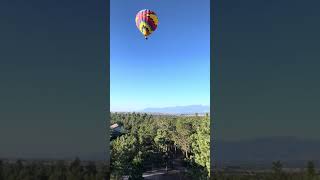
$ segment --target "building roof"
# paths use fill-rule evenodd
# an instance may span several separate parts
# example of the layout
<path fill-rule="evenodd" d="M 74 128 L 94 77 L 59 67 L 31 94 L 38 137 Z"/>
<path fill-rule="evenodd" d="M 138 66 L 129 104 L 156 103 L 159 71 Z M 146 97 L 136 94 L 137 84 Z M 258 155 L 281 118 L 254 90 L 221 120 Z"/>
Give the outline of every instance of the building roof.
<path fill-rule="evenodd" d="M 116 123 L 112 125 L 109 127 L 113 129 L 118 127 L 119 125 Z"/>

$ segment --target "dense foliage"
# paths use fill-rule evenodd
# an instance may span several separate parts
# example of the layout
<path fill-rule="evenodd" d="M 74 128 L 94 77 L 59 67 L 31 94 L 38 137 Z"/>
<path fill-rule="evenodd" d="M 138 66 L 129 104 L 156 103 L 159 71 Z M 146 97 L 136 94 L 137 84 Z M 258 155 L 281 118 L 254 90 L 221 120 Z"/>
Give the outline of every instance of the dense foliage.
<path fill-rule="evenodd" d="M 186 178 L 197 179 L 208 179 L 210 175 L 209 173 L 210 163 L 210 123 L 209 116 L 179 116 L 155 115 L 136 113 L 111 113 L 111 124 L 118 124 L 124 127 L 125 134 L 111 141 L 111 173 L 113 179 L 119 179 L 123 176 L 127 175 L 131 179 L 143 179 L 142 174 L 147 171 L 161 168 L 172 169 L 182 168 L 187 169 Z"/>
<path fill-rule="evenodd" d="M 109 175 L 109 170 L 105 164 L 101 164 L 97 165 L 93 162 L 81 162 L 78 158 L 71 162 L 63 161 L 49 161 L 45 162 L 39 161 L 26 161 L 18 160 L 14 162 L 10 162 L 0 161 L 0 180 L 98 180 L 107 180 Z"/>
<path fill-rule="evenodd" d="M 264 172 L 256 173 L 252 172 L 250 173 L 246 172 L 239 173 L 237 174 L 229 172 L 215 172 L 213 176 L 211 176 L 211 180 L 320 180 L 320 176 L 316 172 L 315 166 L 314 165 L 312 161 L 309 161 L 305 169 L 297 172 L 291 171 L 284 171 L 282 165 L 280 161 L 276 161 L 275 163 L 274 161 L 272 168 L 270 172 Z"/>

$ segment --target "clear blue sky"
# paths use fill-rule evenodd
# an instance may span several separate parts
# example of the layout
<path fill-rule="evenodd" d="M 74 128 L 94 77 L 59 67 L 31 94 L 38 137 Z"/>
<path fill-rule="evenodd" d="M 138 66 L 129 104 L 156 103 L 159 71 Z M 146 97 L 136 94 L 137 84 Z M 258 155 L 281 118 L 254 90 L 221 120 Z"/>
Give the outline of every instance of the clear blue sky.
<path fill-rule="evenodd" d="M 110 28 L 110 51 L 111 95 L 111 111 L 126 111 L 137 110 L 149 107 L 158 107 L 199 104 L 209 105 L 210 99 L 210 27 L 210 0 L 190 0 L 186 1 L 178 0 L 167 0 L 163 1 L 155 0 L 141 0 L 137 1 L 127 0 L 111 0 Z M 135 25 L 135 14 L 142 9 L 149 9 L 155 11 L 159 19 L 158 29 L 146 41 Z"/>

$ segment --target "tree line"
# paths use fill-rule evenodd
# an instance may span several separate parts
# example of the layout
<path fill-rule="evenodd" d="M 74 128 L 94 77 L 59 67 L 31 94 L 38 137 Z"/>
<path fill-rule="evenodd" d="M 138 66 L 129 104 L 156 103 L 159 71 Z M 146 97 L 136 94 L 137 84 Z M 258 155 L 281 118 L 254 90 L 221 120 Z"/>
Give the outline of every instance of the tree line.
<path fill-rule="evenodd" d="M 306 167 L 305 170 L 302 170 L 298 172 L 292 172 L 284 171 L 282 163 L 279 161 L 275 161 L 277 162 L 273 162 L 272 167 L 270 172 L 266 172 L 249 174 L 241 174 L 233 175 L 225 172 L 217 171 L 213 173 L 214 175 L 210 178 L 213 180 L 320 180 L 320 177 L 317 171 L 313 162 L 311 161 L 308 162 Z"/>
<path fill-rule="evenodd" d="M 78 157 L 70 163 L 67 163 L 67 161 L 51 161 L 48 165 L 40 161 L 25 161 L 19 160 L 12 162 L 0 161 L 0 180 L 105 180 L 109 179 L 109 171 L 108 166 L 104 164 L 96 165 L 95 162 L 89 162 L 83 166 L 80 159 Z"/>
<path fill-rule="evenodd" d="M 196 115 L 187 117 L 181 116 L 154 115 L 143 113 L 111 113 L 111 125 L 116 123 L 124 128 L 125 134 L 111 141 L 111 166 L 111 179 L 119 179 L 126 175 L 131 179 L 143 179 L 142 175 L 145 171 L 161 168 L 171 169 L 180 166 L 188 170 L 184 174 L 186 179 L 209 179 L 210 175 L 210 120 L 209 115 L 201 116 Z M 180 161 L 180 164 L 173 164 Z"/>

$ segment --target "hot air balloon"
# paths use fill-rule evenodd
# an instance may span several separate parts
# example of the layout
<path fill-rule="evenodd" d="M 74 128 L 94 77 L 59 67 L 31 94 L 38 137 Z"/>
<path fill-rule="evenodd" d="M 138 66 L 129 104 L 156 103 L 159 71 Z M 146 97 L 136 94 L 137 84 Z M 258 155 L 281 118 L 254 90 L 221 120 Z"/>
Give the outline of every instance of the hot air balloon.
<path fill-rule="evenodd" d="M 154 32 L 157 28 L 158 24 L 158 18 L 156 14 L 152 11 L 147 9 L 140 10 L 137 14 L 135 19 L 136 25 L 140 32 L 144 35 L 145 39 L 147 39 L 150 34 Z"/>

